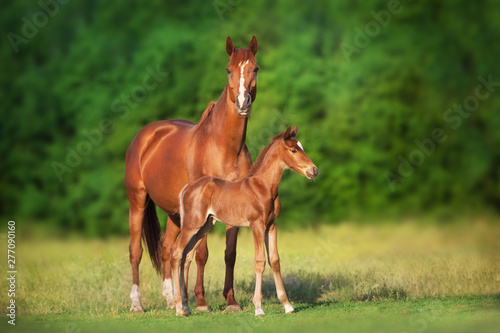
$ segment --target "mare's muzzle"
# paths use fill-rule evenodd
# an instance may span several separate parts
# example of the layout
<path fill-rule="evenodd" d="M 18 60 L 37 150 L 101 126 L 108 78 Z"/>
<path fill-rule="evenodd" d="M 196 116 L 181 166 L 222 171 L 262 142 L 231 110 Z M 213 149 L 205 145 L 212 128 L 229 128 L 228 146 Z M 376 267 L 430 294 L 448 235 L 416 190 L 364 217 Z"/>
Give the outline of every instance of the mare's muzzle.
<path fill-rule="evenodd" d="M 240 94 L 236 96 L 235 104 L 237 111 L 240 116 L 247 116 L 251 110 L 252 102 L 251 96 L 248 94 Z"/>

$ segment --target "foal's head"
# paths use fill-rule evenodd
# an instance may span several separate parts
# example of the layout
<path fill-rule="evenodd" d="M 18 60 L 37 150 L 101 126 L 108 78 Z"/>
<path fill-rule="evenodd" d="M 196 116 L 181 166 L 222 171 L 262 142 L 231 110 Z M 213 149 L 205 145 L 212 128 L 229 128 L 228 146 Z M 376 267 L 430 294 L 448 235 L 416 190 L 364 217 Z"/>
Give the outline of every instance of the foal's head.
<path fill-rule="evenodd" d="M 296 138 L 298 131 L 297 125 L 292 131 L 290 124 L 287 129 L 276 137 L 274 141 L 279 140 L 280 145 L 279 149 L 280 157 L 287 167 L 310 179 L 314 179 L 318 174 L 319 170 L 307 155 L 304 150 L 302 145 Z"/>
<path fill-rule="evenodd" d="M 230 58 L 229 63 L 226 69 L 228 73 L 229 94 L 231 99 L 235 104 L 237 111 L 240 116 L 247 116 L 250 111 L 252 103 L 256 96 L 256 82 L 257 72 L 259 68 L 256 63 L 255 56 L 258 50 L 256 37 L 254 35 L 249 44 L 249 48 L 241 48 L 235 49 L 234 45 L 230 37 L 227 38 L 226 43 L 226 50 Z"/>

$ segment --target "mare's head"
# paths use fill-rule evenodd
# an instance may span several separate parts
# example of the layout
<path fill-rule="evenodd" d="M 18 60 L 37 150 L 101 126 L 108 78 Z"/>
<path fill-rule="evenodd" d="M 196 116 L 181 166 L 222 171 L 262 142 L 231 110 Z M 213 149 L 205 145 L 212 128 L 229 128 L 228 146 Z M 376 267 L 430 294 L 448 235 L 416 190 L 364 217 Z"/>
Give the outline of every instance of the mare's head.
<path fill-rule="evenodd" d="M 318 174 L 319 170 L 307 155 L 304 150 L 302 145 L 296 138 L 298 131 L 297 125 L 292 131 L 290 124 L 285 131 L 276 136 L 274 141 L 279 140 L 281 141 L 280 152 L 280 156 L 287 167 L 310 179 L 314 179 Z"/>
<path fill-rule="evenodd" d="M 228 76 L 229 94 L 231 101 L 235 103 L 236 109 L 238 114 L 245 117 L 249 114 L 252 104 L 255 99 L 257 89 L 256 84 L 257 72 L 259 68 L 254 57 L 258 50 L 256 37 L 254 35 L 249 44 L 249 48 L 241 48 L 235 49 L 234 45 L 230 37 L 227 38 L 226 43 L 226 50 L 230 58 L 229 63 L 226 69 Z"/>

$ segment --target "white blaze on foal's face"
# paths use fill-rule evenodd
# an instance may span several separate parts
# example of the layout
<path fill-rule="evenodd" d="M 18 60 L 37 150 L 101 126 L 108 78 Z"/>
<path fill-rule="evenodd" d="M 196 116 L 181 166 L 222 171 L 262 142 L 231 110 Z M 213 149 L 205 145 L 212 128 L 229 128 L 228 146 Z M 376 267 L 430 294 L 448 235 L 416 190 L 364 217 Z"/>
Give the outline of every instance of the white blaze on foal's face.
<path fill-rule="evenodd" d="M 303 147 L 300 141 L 297 140 L 297 145 L 305 152 Z"/>
<path fill-rule="evenodd" d="M 237 97 L 239 101 L 240 106 L 243 105 L 243 104 L 245 100 L 245 91 L 246 93 L 245 83 L 244 70 L 249 61 L 249 60 L 244 61 L 246 62 L 241 62 L 239 63 L 240 71 L 240 80 L 238 96 Z"/>

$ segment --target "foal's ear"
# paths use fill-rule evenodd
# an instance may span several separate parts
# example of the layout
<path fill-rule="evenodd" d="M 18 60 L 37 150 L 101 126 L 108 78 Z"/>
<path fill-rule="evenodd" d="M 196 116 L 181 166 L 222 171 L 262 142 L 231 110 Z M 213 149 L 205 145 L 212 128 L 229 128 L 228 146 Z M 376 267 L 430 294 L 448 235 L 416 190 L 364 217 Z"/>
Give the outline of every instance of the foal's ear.
<path fill-rule="evenodd" d="M 284 135 L 284 139 L 287 140 L 291 137 L 291 125 L 288 125 L 287 129 L 285 131 Z"/>
<path fill-rule="evenodd" d="M 298 132 L 298 129 L 297 124 L 293 130 L 291 130 L 291 125 L 289 125 L 286 130 L 284 134 L 284 139 L 287 140 L 296 136 Z"/>
<path fill-rule="evenodd" d="M 254 35 L 249 43 L 249 49 L 255 57 L 256 54 L 258 49 L 257 40 L 255 36 Z"/>
<path fill-rule="evenodd" d="M 229 36 L 228 35 L 226 42 L 226 50 L 229 56 L 231 56 L 233 53 L 235 49 L 234 46 L 234 44 Z"/>

